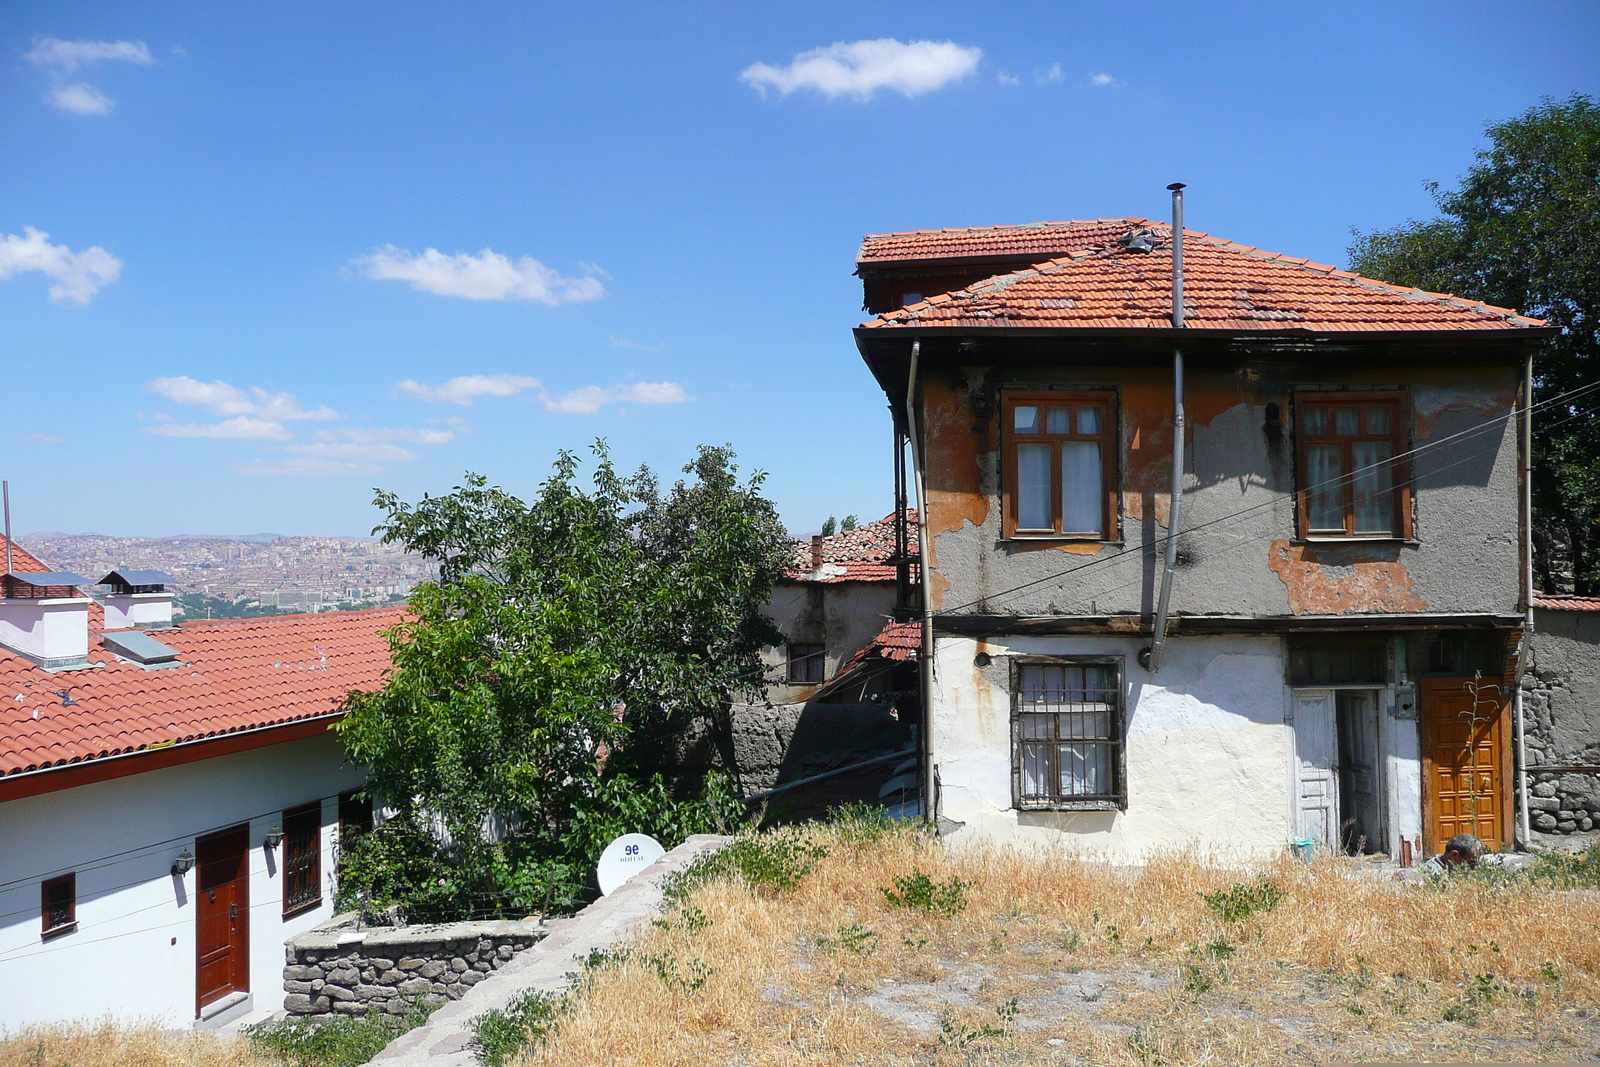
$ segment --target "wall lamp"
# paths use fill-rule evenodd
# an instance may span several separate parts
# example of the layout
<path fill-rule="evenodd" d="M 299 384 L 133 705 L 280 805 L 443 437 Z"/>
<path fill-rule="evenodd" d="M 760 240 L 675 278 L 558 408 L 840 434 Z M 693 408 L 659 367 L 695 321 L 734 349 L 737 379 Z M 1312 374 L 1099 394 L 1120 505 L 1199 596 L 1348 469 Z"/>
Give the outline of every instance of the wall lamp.
<path fill-rule="evenodd" d="M 195 866 L 195 858 L 190 851 L 186 848 L 177 856 L 172 865 L 171 870 L 172 875 L 182 876 Z"/>
<path fill-rule="evenodd" d="M 264 846 L 268 849 L 276 849 L 281 845 L 284 839 L 284 833 L 281 827 L 275 826 L 267 831 L 264 841 Z"/>

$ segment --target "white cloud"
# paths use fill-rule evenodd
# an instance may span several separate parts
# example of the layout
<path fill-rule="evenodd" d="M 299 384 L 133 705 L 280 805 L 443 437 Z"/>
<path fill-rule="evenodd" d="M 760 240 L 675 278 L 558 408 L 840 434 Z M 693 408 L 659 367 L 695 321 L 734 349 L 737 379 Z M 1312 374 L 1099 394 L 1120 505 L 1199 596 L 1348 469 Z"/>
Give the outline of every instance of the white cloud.
<path fill-rule="evenodd" d="M 668 348 L 669 346 L 645 343 L 622 335 L 611 335 L 608 340 L 613 346 L 625 349 L 646 352 L 655 352 Z"/>
<path fill-rule="evenodd" d="M 51 100 L 60 109 L 82 115 L 108 115 L 113 107 L 113 101 L 107 96 L 86 83 L 72 83 L 58 87 L 52 91 Z"/>
<path fill-rule="evenodd" d="M 359 443 L 351 441 L 339 442 L 316 441 L 309 443 L 286 446 L 285 451 L 296 455 L 318 459 L 333 459 L 345 461 L 376 462 L 400 462 L 416 460 L 419 454 L 394 444 L 380 443 Z"/>
<path fill-rule="evenodd" d="M 1060 64 L 1056 63 L 1046 70 L 1036 73 L 1035 77 L 1038 84 L 1044 84 L 1064 81 L 1064 74 Z"/>
<path fill-rule="evenodd" d="M 454 440 L 456 435 L 452 430 L 404 427 L 383 428 L 377 427 L 352 427 L 333 431 L 320 431 L 313 436 L 319 441 L 335 441 L 342 440 L 361 445 L 374 445 L 397 441 L 426 445 L 444 444 Z"/>
<path fill-rule="evenodd" d="M 419 255 L 389 244 L 377 252 L 353 261 L 367 279 L 407 281 L 417 290 L 474 300 L 533 301 L 553 306 L 597 300 L 606 293 L 593 265 L 586 265 L 587 275 L 570 278 L 526 255 L 516 261 L 486 248 L 475 255 L 463 253 L 448 255 L 430 247 Z"/>
<path fill-rule="evenodd" d="M 23 57 L 37 65 L 70 71 L 102 61 L 126 61 L 141 65 L 151 65 L 154 61 L 145 43 L 140 41 L 65 40 L 52 37 L 37 36 L 33 38 L 33 48 Z"/>
<path fill-rule="evenodd" d="M 538 389 L 541 383 L 537 379 L 520 375 L 503 374 L 499 375 L 472 375 L 455 377 L 439 385 L 432 385 L 409 379 L 398 382 L 394 387 L 395 394 L 409 396 L 431 403 L 452 403 L 469 406 L 478 396 L 511 396 L 528 389 Z"/>
<path fill-rule="evenodd" d="M 757 62 L 743 71 L 740 78 L 764 94 L 770 87 L 784 96 L 801 89 L 811 89 L 830 97 L 849 96 L 866 102 L 880 89 L 893 89 L 910 98 L 928 93 L 965 78 L 976 70 L 983 54 L 981 48 L 960 46 L 953 42 L 915 41 L 904 43 L 892 38 L 838 43 L 798 54 L 786 67 Z"/>
<path fill-rule="evenodd" d="M 369 462 L 301 456 L 262 459 L 236 464 L 232 467 L 236 473 L 288 476 L 326 476 L 380 473 L 383 469 L 380 465 Z"/>
<path fill-rule="evenodd" d="M 47 233 L 25 226 L 23 235 L 0 235 L 0 282 L 25 271 L 38 271 L 55 280 L 48 290 L 50 298 L 60 303 L 86 305 L 101 287 L 117 280 L 123 262 L 99 246 L 92 246 L 81 252 L 74 252 L 65 245 L 50 244 Z"/>
<path fill-rule="evenodd" d="M 274 393 L 255 386 L 248 391 L 219 380 L 206 383 L 184 376 L 156 378 L 145 385 L 145 389 L 178 403 L 205 407 L 218 417 L 239 416 L 253 416 L 272 422 L 295 421 L 327 421 L 341 418 L 335 410 L 325 405 L 310 409 L 304 408 L 288 392 Z"/>
<path fill-rule="evenodd" d="M 431 432 L 406 429 L 354 430 L 340 431 L 351 439 L 341 441 L 329 439 L 334 435 L 326 432 L 316 435 L 321 439 L 309 443 L 288 445 L 281 450 L 285 455 L 271 456 L 235 465 L 236 472 L 290 476 L 318 476 L 379 473 L 387 463 L 416 461 L 420 457 L 416 452 L 378 438 L 383 435 L 430 444 L 443 442 L 426 436 Z M 444 440 L 454 436 L 446 434 Z"/>
<path fill-rule="evenodd" d="M 164 423 L 143 428 L 146 432 L 176 438 L 197 438 L 227 440 L 282 440 L 292 436 L 282 423 L 241 415 L 215 424 L 194 424 Z"/>
<path fill-rule="evenodd" d="M 637 382 L 608 387 L 590 386 L 582 387 L 554 397 L 542 391 L 540 399 L 547 410 L 567 414 L 592 415 L 608 404 L 670 405 L 685 402 L 692 399 L 679 384 L 668 382 Z"/>
<path fill-rule="evenodd" d="M 1015 76 L 1002 72 L 997 75 L 997 82 L 1002 85 L 1012 87 L 1020 85 L 1020 79 Z"/>
<path fill-rule="evenodd" d="M 1090 84 L 1095 87 L 1106 87 L 1114 84 L 1116 80 L 1113 76 L 1108 73 L 1102 72 L 1090 74 L 1088 79 Z"/>

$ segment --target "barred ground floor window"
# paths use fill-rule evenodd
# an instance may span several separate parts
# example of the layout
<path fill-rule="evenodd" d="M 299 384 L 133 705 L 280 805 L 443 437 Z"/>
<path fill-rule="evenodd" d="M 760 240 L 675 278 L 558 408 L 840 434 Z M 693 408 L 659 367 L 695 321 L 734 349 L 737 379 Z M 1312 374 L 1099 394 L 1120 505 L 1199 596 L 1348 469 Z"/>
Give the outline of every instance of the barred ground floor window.
<path fill-rule="evenodd" d="M 1030 810 L 1102 810 L 1127 807 L 1123 747 L 1125 720 L 1121 658 L 1065 657 L 1050 660 L 1025 660 L 1017 663 L 1014 675 L 1012 710 L 1013 789 L 1015 806 Z"/>

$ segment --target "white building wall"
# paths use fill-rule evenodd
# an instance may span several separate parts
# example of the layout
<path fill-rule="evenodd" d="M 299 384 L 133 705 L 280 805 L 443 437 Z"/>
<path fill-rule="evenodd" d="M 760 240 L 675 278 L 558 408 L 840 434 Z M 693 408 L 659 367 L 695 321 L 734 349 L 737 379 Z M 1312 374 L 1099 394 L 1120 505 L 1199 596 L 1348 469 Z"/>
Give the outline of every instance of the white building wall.
<path fill-rule="evenodd" d="M 1221 858 L 1259 858 L 1280 852 L 1292 838 L 1290 744 L 1282 641 L 1271 636 L 1178 637 L 1166 645 L 1159 675 L 1141 669 L 1136 655 L 1149 639 L 1104 637 L 1004 637 L 983 639 L 941 636 L 937 640 L 931 727 L 940 784 L 940 815 L 964 824 L 954 840 L 990 840 L 1074 848 L 1086 856 L 1135 863 L 1157 852 L 1192 849 Z M 1108 812 L 1020 812 L 1012 808 L 1009 667 L 1007 656 L 1104 655 L 1123 657 L 1128 720 L 1126 739 L 1128 810 Z M 980 651 L 994 658 L 987 669 L 974 663 Z"/>
<path fill-rule="evenodd" d="M 195 1021 L 195 869 L 178 879 L 169 870 L 184 849 L 194 855 L 196 838 L 249 821 L 250 987 L 255 1007 L 281 1007 L 284 940 L 331 917 L 338 794 L 361 786 L 365 774 L 345 762 L 338 740 L 330 734 L 0 803 L 0 1030 L 41 1022 L 112 1015 L 186 1027 Z M 263 848 L 267 830 L 280 825 L 281 811 L 322 800 L 322 906 L 283 921 L 280 851 Z M 40 882 L 69 870 L 77 872 L 77 931 L 41 942 Z"/>

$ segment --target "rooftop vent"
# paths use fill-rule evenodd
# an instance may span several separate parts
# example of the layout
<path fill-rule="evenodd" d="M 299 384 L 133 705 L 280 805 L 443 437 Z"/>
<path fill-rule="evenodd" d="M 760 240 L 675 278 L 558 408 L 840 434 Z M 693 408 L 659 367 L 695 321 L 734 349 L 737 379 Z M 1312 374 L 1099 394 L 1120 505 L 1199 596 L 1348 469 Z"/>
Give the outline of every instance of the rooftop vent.
<path fill-rule="evenodd" d="M 80 595 L 76 587 L 90 583 L 73 572 L 57 571 L 6 573 L 0 577 L 4 594 L 0 602 L 0 645 L 20 654 L 48 670 L 61 670 L 87 666 L 89 599 Z"/>
<path fill-rule="evenodd" d="M 102 634 L 102 643 L 108 651 L 152 669 L 170 666 L 178 666 L 177 651 L 145 633 L 137 630 Z"/>
<path fill-rule="evenodd" d="M 173 624 L 173 593 L 166 588 L 174 580 L 162 571 L 116 568 L 97 583 L 111 588 L 105 600 L 105 628 L 109 630 L 170 628 Z"/>
<path fill-rule="evenodd" d="M 1118 241 L 1118 245 L 1126 251 L 1139 254 L 1149 254 L 1156 248 L 1159 240 L 1154 231 L 1146 227 L 1139 227 L 1131 230 Z"/>

